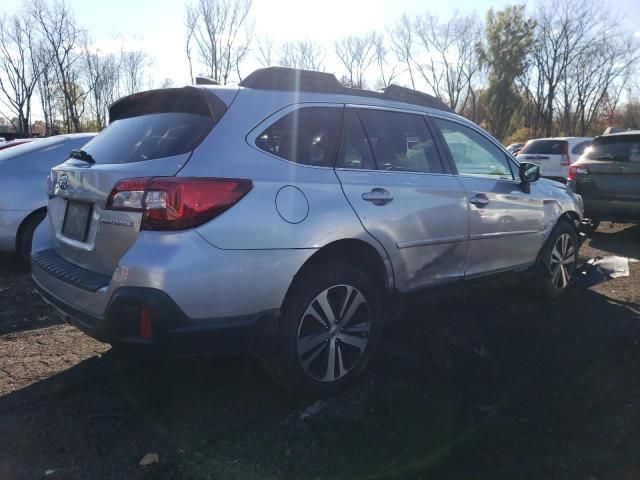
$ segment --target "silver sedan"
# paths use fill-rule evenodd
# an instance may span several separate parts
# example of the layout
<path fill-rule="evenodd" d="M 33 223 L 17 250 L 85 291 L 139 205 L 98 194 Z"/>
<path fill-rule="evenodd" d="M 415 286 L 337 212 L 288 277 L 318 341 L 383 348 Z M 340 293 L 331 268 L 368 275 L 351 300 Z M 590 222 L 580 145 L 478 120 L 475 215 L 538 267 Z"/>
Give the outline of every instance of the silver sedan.
<path fill-rule="evenodd" d="M 94 137 L 95 133 L 81 133 L 56 136 L 23 144 L 0 152 L 0 251 L 16 252 L 26 258 L 29 256 L 33 231 L 46 214 L 47 196 L 45 185 L 45 180 L 52 167 L 64 161 L 72 149 L 79 149 Z"/>

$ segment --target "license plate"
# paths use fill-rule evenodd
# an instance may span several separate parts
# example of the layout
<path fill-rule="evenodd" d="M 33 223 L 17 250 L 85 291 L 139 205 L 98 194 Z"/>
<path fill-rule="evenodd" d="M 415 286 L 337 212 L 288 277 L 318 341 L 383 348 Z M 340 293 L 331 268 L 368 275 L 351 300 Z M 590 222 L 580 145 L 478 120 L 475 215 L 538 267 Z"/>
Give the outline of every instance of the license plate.
<path fill-rule="evenodd" d="M 91 204 L 73 201 L 69 201 L 66 208 L 65 218 L 63 223 L 62 234 L 77 241 L 85 242 L 87 236 L 91 211 L 92 209 Z"/>

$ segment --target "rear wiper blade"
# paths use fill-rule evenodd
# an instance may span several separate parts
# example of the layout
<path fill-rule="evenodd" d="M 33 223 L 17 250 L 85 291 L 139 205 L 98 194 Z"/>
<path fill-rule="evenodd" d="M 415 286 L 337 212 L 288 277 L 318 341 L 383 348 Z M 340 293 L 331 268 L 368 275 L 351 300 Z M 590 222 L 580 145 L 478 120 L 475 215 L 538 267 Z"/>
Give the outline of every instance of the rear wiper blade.
<path fill-rule="evenodd" d="M 76 149 L 78 150 L 73 150 L 69 153 L 71 158 L 77 159 L 88 162 L 89 163 L 94 164 L 95 162 L 94 158 L 88 153 L 85 151 L 81 149 Z"/>

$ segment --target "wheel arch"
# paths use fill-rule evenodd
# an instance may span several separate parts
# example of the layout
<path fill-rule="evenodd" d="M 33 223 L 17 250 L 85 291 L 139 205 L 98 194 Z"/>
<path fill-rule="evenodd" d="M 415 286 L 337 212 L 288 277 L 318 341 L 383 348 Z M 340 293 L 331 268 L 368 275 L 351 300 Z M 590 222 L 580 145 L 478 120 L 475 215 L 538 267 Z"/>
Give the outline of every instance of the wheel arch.
<path fill-rule="evenodd" d="M 41 215 L 46 215 L 47 211 L 47 207 L 45 206 L 37 209 L 33 211 L 23 218 L 20 224 L 16 233 L 15 244 L 15 252 L 19 253 L 22 241 L 22 237 L 24 234 L 25 229 L 29 222 Z"/>
<path fill-rule="evenodd" d="M 313 268 L 335 262 L 342 262 L 354 265 L 369 274 L 381 291 L 385 300 L 390 296 L 394 289 L 394 278 L 392 268 L 387 256 L 365 240 L 352 238 L 334 241 L 322 247 L 307 259 L 294 276 L 286 293 L 283 304 L 286 303 L 297 281 Z"/>
<path fill-rule="evenodd" d="M 578 233 L 581 219 L 578 213 L 571 210 L 569 210 L 562 213 L 557 220 L 556 225 L 562 221 L 569 223 L 576 229 L 576 233 Z"/>

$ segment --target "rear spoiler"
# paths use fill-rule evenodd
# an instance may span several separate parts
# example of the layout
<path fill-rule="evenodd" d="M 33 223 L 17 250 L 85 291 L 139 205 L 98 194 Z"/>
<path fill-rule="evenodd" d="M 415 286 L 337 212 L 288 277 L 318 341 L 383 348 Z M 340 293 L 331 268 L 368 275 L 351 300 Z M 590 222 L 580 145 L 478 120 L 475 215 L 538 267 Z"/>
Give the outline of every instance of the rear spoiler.
<path fill-rule="evenodd" d="M 161 113 L 189 113 L 211 117 L 215 121 L 219 120 L 227 110 L 226 104 L 213 93 L 204 88 L 191 86 L 179 88 L 171 88 L 152 90 L 136 93 L 122 98 L 113 103 L 109 109 L 109 117 L 110 123 L 117 120 L 145 115 Z"/>

